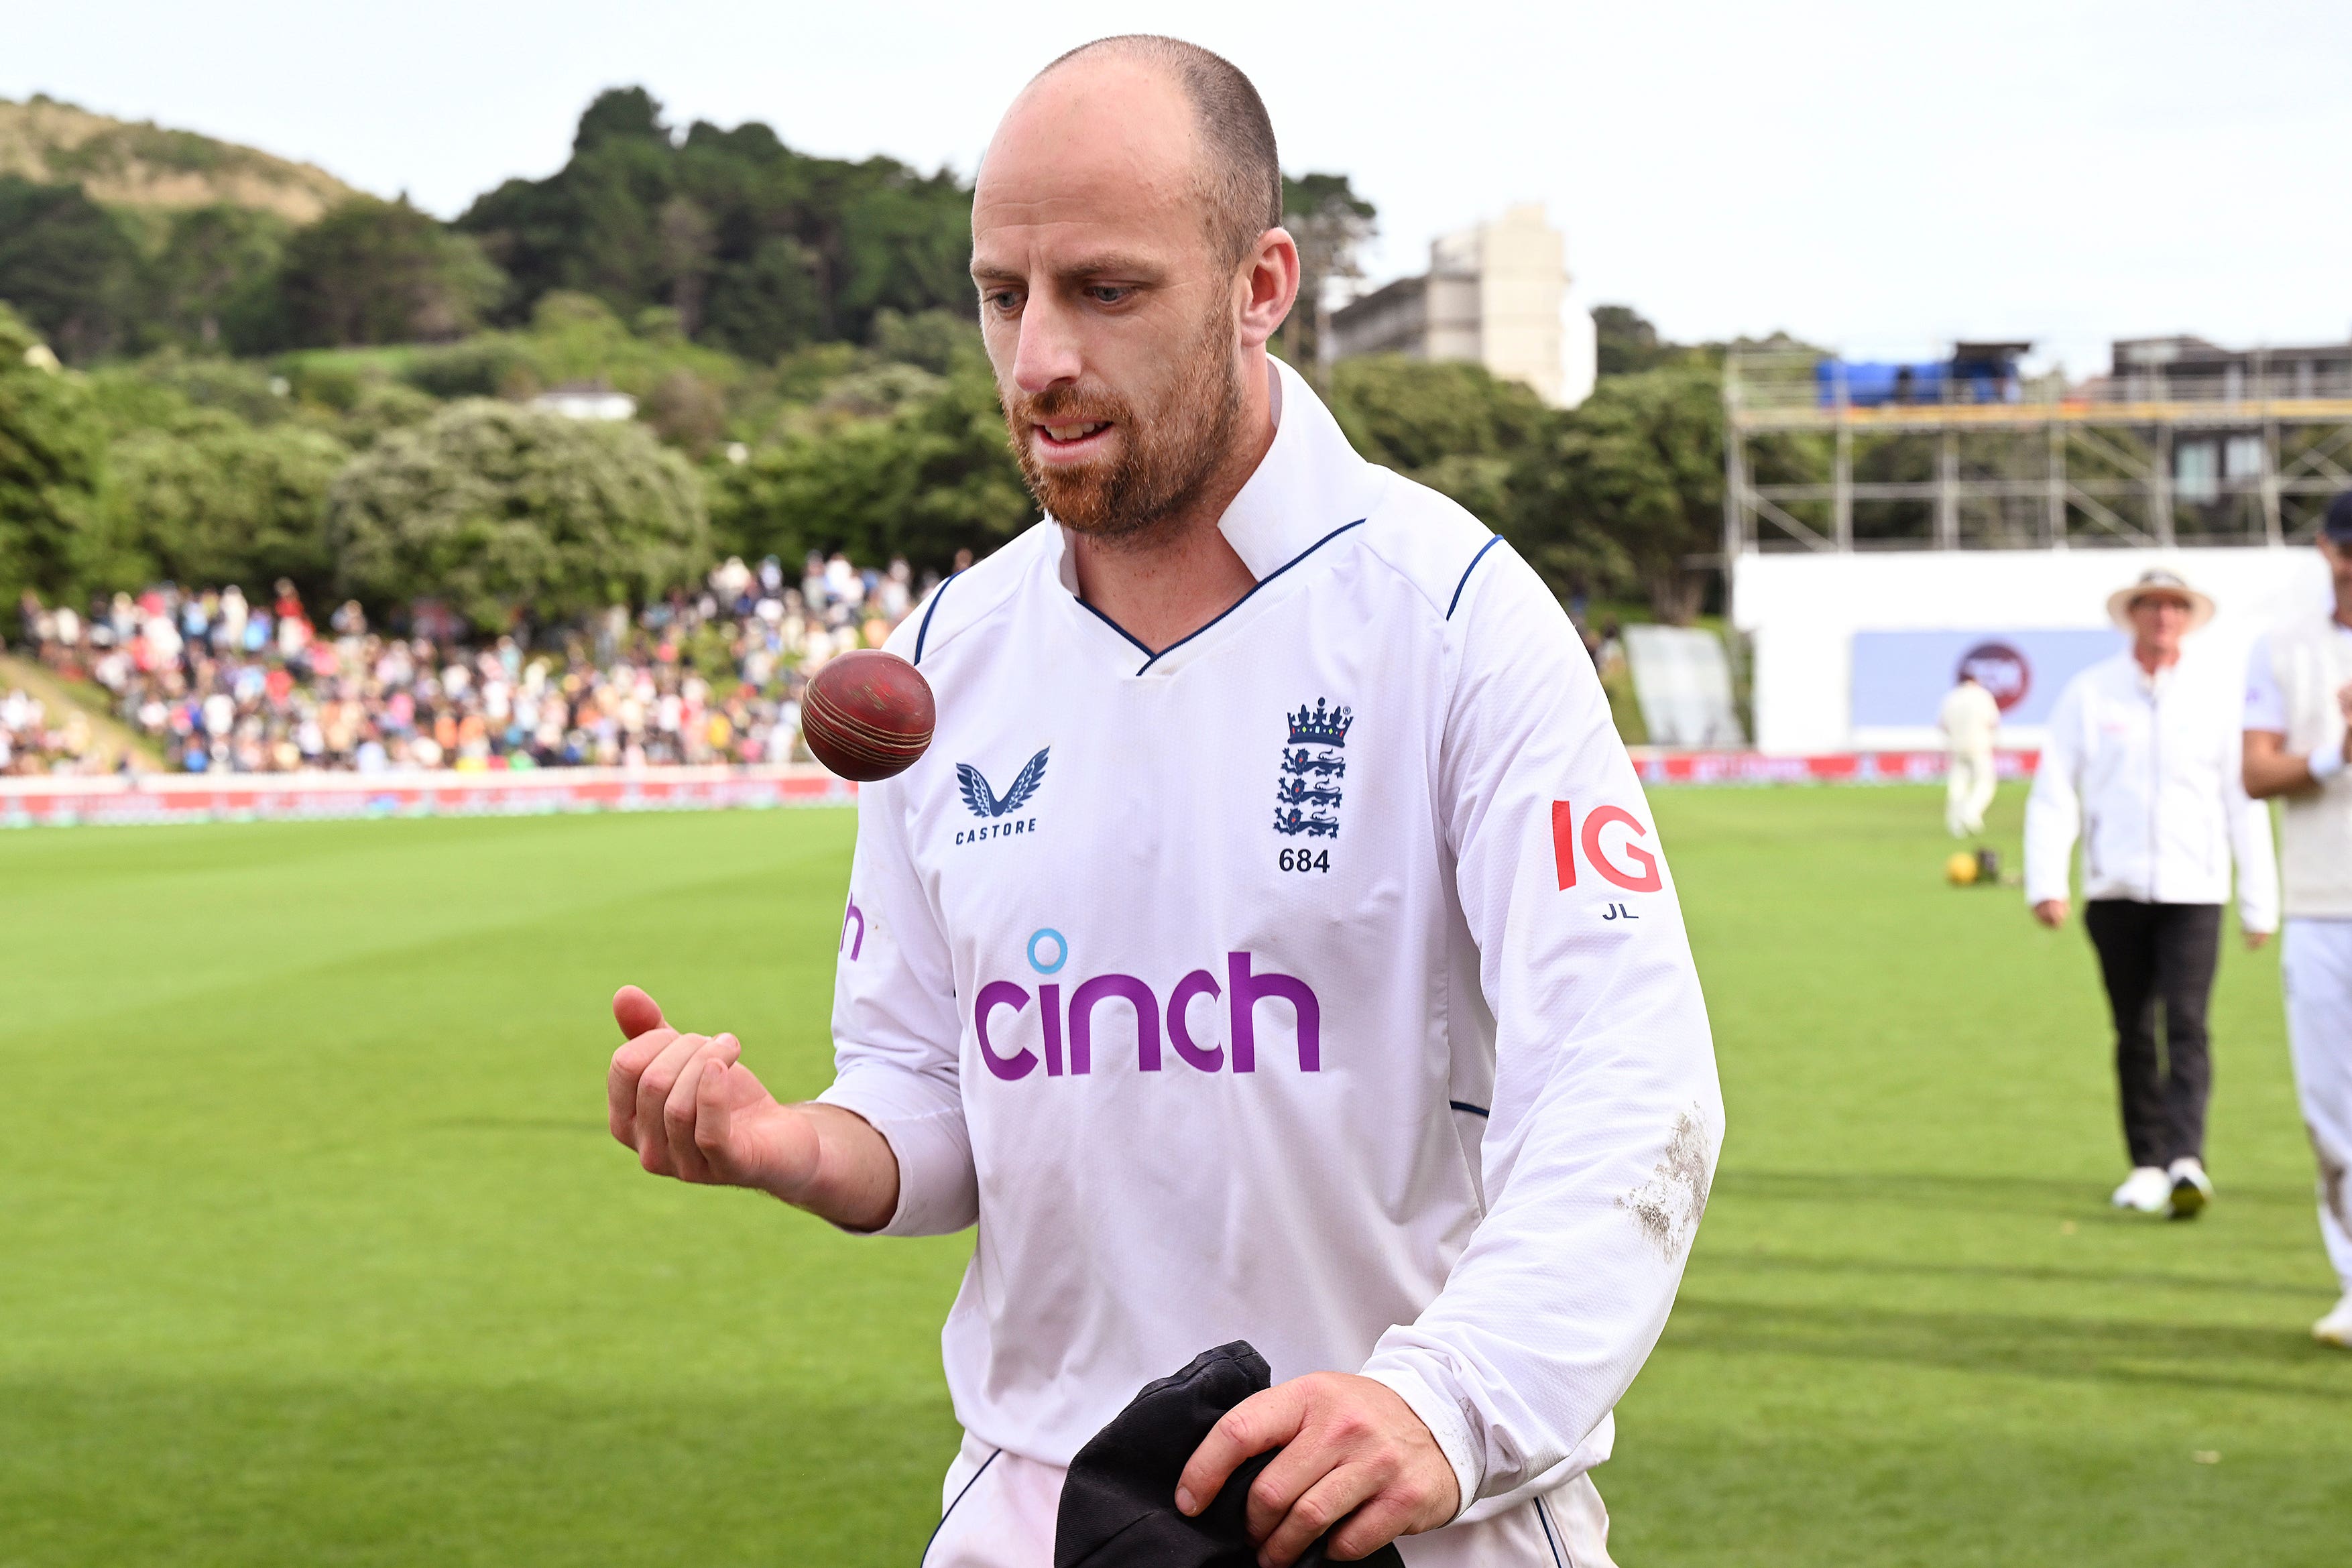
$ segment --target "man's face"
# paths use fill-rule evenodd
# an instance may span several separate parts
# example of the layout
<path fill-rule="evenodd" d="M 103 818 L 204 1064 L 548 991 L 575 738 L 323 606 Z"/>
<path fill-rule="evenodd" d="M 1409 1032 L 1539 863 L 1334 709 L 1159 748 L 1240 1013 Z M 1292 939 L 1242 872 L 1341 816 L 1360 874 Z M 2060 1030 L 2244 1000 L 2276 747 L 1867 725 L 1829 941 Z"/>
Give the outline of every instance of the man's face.
<path fill-rule="evenodd" d="M 981 319 L 1015 454 L 1039 502 L 1067 526 L 1106 538 L 1139 532 L 1183 504 L 1228 456 L 1238 433 L 1240 405 L 1237 270 L 1213 251 L 1203 220 L 1192 113 L 1172 84 L 1132 63 L 1114 60 L 1074 64 L 1031 86 L 1000 125 L 975 185 L 972 274 L 980 294 Z"/>
<path fill-rule="evenodd" d="M 2186 632 L 2191 605 L 2185 598 L 2170 593 L 2143 594 L 2132 602 L 2129 612 L 2137 646 L 2142 652 L 2168 656 L 2178 653 Z"/>

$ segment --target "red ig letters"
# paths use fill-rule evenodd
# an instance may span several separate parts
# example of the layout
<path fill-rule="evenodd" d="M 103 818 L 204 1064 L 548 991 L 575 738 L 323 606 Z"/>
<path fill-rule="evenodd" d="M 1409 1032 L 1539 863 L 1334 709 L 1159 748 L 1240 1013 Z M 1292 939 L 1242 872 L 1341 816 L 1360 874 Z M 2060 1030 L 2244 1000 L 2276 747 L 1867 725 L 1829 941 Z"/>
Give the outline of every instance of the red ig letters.
<path fill-rule="evenodd" d="M 1622 853 L 1637 870 L 1615 863 L 1603 854 L 1600 840 L 1603 829 L 1617 823 L 1627 826 L 1633 838 L 1647 838 L 1648 832 L 1637 818 L 1621 807 L 1605 805 L 1587 812 L 1580 837 L 1576 834 L 1571 802 L 1561 800 L 1551 803 L 1552 839 L 1559 889 L 1565 891 L 1577 885 L 1577 848 L 1603 879 L 1620 888 L 1636 893 L 1660 892 L 1664 883 L 1654 855 L 1630 840 L 1622 846 Z"/>

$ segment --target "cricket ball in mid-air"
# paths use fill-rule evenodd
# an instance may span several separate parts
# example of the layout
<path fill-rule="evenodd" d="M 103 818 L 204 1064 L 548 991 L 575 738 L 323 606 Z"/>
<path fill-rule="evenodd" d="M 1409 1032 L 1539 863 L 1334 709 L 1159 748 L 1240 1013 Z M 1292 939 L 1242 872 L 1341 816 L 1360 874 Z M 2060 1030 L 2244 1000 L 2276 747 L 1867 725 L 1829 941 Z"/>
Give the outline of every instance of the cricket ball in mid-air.
<path fill-rule="evenodd" d="M 858 650 L 828 661 L 810 682 L 803 701 L 802 733 L 811 753 L 830 771 L 851 781 L 870 782 L 893 777 L 913 764 L 926 751 L 934 732 L 936 714 L 932 690 L 912 663 L 880 650 Z"/>

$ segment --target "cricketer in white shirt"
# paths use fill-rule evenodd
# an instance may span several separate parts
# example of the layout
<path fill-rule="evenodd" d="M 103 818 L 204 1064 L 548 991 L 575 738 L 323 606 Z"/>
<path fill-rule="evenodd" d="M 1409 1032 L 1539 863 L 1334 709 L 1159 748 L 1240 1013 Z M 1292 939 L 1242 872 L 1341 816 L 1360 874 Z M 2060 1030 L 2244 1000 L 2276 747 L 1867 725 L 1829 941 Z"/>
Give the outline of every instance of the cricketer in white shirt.
<path fill-rule="evenodd" d="M 836 1082 L 822 1097 L 870 1121 L 897 1155 L 899 1199 L 884 1234 L 979 1233 L 942 1339 L 946 1375 L 967 1440 L 927 1563 L 1048 1563 L 1058 1469 L 1145 1384 L 1223 1341 L 1249 1339 L 1281 1380 L 1322 1369 L 1363 1373 L 1396 1390 L 1431 1430 L 1456 1473 L 1464 1510 L 1453 1525 L 1396 1542 L 1414 1567 L 1605 1563 L 1605 1515 L 1586 1472 L 1611 1452 L 1612 1411 L 1664 1326 L 1711 1182 L 1725 1124 L 1706 1016 L 1660 839 L 1589 660 L 1559 604 L 1509 547 L 1447 499 L 1361 460 L 1301 378 L 1277 365 L 1277 435 L 1219 526 L 1258 584 L 1224 615 L 1155 656 L 1078 598 L 1065 530 L 1049 518 L 943 587 L 890 640 L 935 688 L 939 727 L 921 762 L 865 789 L 835 987 Z"/>
<path fill-rule="evenodd" d="M 1948 740 L 1947 821 L 1948 831 L 1957 838 L 1982 832 L 1984 816 L 1997 793 L 1998 777 L 1995 745 L 2001 716 L 1999 704 L 1983 685 L 1971 676 L 1959 680 L 1941 703 L 1937 724 Z"/>

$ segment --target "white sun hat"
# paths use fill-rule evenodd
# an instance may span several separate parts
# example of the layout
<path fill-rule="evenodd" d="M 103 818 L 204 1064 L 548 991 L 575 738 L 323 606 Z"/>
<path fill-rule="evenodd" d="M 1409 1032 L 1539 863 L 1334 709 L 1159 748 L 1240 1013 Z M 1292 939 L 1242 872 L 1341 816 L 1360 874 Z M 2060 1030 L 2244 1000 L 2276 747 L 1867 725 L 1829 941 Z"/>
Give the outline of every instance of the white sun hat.
<path fill-rule="evenodd" d="M 2158 594 L 2184 600 L 2189 607 L 2188 631 L 2194 632 L 2210 621 L 2216 612 L 2212 598 L 2189 585 L 2179 574 L 2165 569 L 2153 569 L 2144 572 L 2134 583 L 2112 594 L 2106 603 L 2111 621 L 2125 631 L 2132 630 L 2129 615 L 2133 604 L 2141 598 Z"/>

